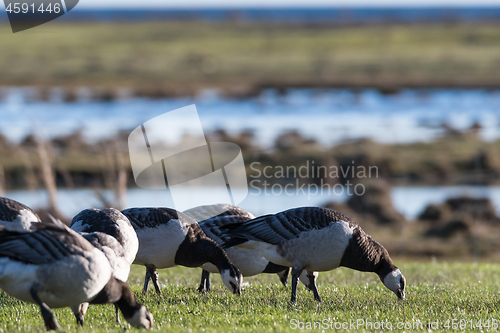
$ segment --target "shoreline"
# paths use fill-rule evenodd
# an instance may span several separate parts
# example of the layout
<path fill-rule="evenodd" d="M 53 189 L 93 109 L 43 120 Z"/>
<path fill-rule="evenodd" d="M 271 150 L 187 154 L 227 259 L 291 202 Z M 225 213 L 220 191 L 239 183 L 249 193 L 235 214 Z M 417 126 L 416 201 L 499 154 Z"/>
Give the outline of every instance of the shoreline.
<path fill-rule="evenodd" d="M 246 82 L 229 80 L 220 82 L 188 81 L 160 82 L 155 86 L 144 86 L 140 87 L 115 84 L 78 83 L 56 82 L 49 84 L 38 84 L 24 85 L 20 82 L 3 82 L 0 86 L 0 103 L 7 97 L 10 89 L 18 89 L 24 91 L 30 102 L 43 102 L 49 100 L 56 93 L 62 102 L 74 102 L 82 99 L 101 102 L 114 101 L 130 98 L 163 99 L 172 98 L 188 98 L 200 96 L 207 91 L 214 91 L 223 98 L 230 99 L 248 99 L 257 97 L 267 90 L 273 90 L 284 94 L 287 90 L 298 89 L 333 90 L 339 89 L 352 91 L 373 90 L 377 91 L 382 95 L 394 95 L 406 90 L 426 91 L 431 90 L 490 90 L 495 91 L 500 90 L 500 79 L 479 81 L 473 80 L 447 81 L 448 80 L 412 81 L 402 79 L 386 81 L 372 80 L 342 80 L 320 81 L 266 81 Z"/>

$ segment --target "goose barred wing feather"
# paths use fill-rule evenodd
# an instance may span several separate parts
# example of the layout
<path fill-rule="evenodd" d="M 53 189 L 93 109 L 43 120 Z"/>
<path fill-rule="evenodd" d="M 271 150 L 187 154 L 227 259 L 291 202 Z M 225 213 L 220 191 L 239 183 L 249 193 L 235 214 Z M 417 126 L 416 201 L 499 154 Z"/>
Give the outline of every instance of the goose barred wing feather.
<path fill-rule="evenodd" d="M 22 210 L 25 210 L 32 213 L 37 220 L 32 222 L 41 222 L 41 220 L 37 214 L 33 210 L 27 206 L 16 201 L 5 197 L 0 197 L 0 221 L 13 222 L 18 216 Z"/>
<path fill-rule="evenodd" d="M 181 216 L 183 222 L 187 222 L 188 224 L 197 223 L 194 219 L 174 209 L 166 208 L 132 208 L 121 211 L 130 221 L 135 229 L 150 228 L 154 228 L 160 225 L 168 224 L 170 220 L 178 220 Z"/>
<path fill-rule="evenodd" d="M 251 240 L 269 243 L 277 246 L 285 241 L 298 237 L 303 232 L 325 228 L 332 223 L 342 220 L 352 224 L 354 223 L 346 216 L 333 210 L 319 207 L 303 207 L 289 210 L 275 214 L 267 215 L 254 219 L 240 225 L 228 225 L 221 228 L 228 231 L 223 232 L 228 235 L 230 240 L 224 242 L 224 247 L 228 248 L 245 242 Z"/>
<path fill-rule="evenodd" d="M 239 216 L 246 217 L 250 219 L 256 218 L 254 215 L 236 206 L 228 204 L 216 204 L 212 205 L 204 205 L 192 208 L 183 212 L 190 216 L 199 222 L 208 219 L 215 217 L 232 216 Z"/>
<path fill-rule="evenodd" d="M 232 215 L 227 216 L 218 216 L 199 222 L 199 224 L 205 234 L 220 245 L 222 245 L 225 241 L 229 241 L 230 237 L 223 232 L 222 228 L 227 225 L 239 225 L 248 221 L 252 219 L 248 216 Z"/>
<path fill-rule="evenodd" d="M 60 228 L 56 226 L 39 224 L 34 226 L 33 232 L 22 232 L 10 231 L 0 228 L 0 257 L 7 257 L 19 261 L 32 264 L 48 264 L 62 259 L 68 256 L 86 251 L 91 251 L 93 247 L 76 233 Z"/>
<path fill-rule="evenodd" d="M 128 220 L 119 210 L 113 209 L 97 209 L 93 208 L 91 209 L 84 209 L 73 218 L 70 225 L 70 229 L 75 223 L 80 222 L 82 226 L 78 228 L 82 231 L 96 231 L 96 227 L 98 227 L 112 223 L 118 220 Z"/>
<path fill-rule="evenodd" d="M 99 232 L 94 232 L 90 233 L 82 232 L 81 235 L 90 243 L 95 247 L 101 250 L 105 247 L 107 247 L 113 250 L 115 254 L 119 257 L 123 257 L 125 256 L 123 247 L 120 244 L 114 237 L 110 237 L 106 234 Z"/>
<path fill-rule="evenodd" d="M 83 210 L 72 219 L 70 226 L 70 228 L 78 232 L 102 232 L 116 238 L 120 244 L 124 245 L 125 241 L 123 231 L 117 221 L 122 221 L 127 224 L 130 225 L 129 219 L 118 210 L 111 208 L 109 209 L 87 209 Z"/>
<path fill-rule="evenodd" d="M 226 233 L 230 235 L 229 240 L 224 242 L 223 247 L 228 248 L 245 242 L 251 240 L 259 241 L 277 245 L 288 239 L 296 237 L 287 230 L 289 228 L 291 220 L 280 219 L 274 215 L 267 215 L 251 220 L 246 223 L 237 225 L 228 225 L 222 229 L 231 229 Z"/>

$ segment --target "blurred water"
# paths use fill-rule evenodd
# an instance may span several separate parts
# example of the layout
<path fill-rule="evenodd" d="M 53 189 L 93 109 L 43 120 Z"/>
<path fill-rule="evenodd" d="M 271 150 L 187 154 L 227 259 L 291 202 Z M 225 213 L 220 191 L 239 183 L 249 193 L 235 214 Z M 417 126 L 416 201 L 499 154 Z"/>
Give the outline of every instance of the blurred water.
<path fill-rule="evenodd" d="M 452 186 L 448 187 L 396 187 L 392 189 L 391 195 L 393 204 L 397 210 L 410 220 L 414 219 L 429 203 L 440 203 L 448 198 L 465 195 L 480 198 L 490 198 L 499 216 L 500 214 L 500 186 L 485 187 L 477 186 Z M 291 195 L 277 195 L 251 190 L 247 197 L 239 206 L 251 212 L 255 215 L 261 215 L 275 213 L 291 208 L 305 206 L 320 206 L 331 201 L 343 202 L 347 199 L 347 195 L 338 196 L 328 195 L 309 195 L 305 194 Z M 72 217 L 83 209 L 93 207 L 102 207 L 93 190 L 85 189 L 79 189 L 71 190 L 63 189 L 58 191 L 58 207 L 65 216 Z M 127 194 L 127 207 L 174 207 L 169 192 L 165 190 L 161 191 L 142 189 L 128 189 Z M 33 208 L 46 207 L 48 199 L 45 191 L 10 191 L 6 193 L 7 197 L 17 200 Z M 205 192 L 209 195 L 210 189 L 199 188 L 196 192 Z M 111 199 L 113 194 L 109 191 L 104 191 L 105 196 Z M 190 192 L 186 191 L 183 195 L 188 200 Z"/>
<path fill-rule="evenodd" d="M 500 8 L 496 5 L 486 6 L 482 5 L 476 6 L 472 3 L 466 6 L 452 5 L 426 5 L 380 6 L 335 6 L 335 2 L 323 7 L 305 5 L 301 7 L 271 6 L 250 6 L 232 2 L 229 8 L 209 8 L 188 6 L 181 3 L 165 3 L 165 8 L 158 7 L 153 9 L 143 3 L 138 4 L 137 8 L 122 8 L 116 4 L 114 8 L 105 3 L 102 8 L 95 8 L 96 4 L 88 4 L 84 2 L 69 16 L 64 16 L 59 19 L 71 22 L 80 21 L 96 21 L 100 22 L 119 21 L 123 22 L 132 21 L 176 20 L 205 21 L 224 21 L 277 22 L 301 23 L 310 22 L 317 23 L 352 24 L 368 24 L 394 22 L 402 23 L 433 22 L 463 22 L 496 21 L 500 20 Z M 7 20 L 7 15 L 0 15 L 0 21 Z"/>
<path fill-rule="evenodd" d="M 283 131 L 296 129 L 306 136 L 325 144 L 331 144 L 346 140 L 367 138 L 386 143 L 402 143 L 418 141 L 429 141 L 442 134 L 441 124 L 445 123 L 455 128 L 465 130 L 477 121 L 482 127 L 480 134 L 484 140 L 500 139 L 499 123 L 500 91 L 444 89 L 428 90 L 406 90 L 394 95 L 384 95 L 375 90 L 354 91 L 339 89 L 301 89 L 289 90 L 284 95 L 272 90 L 263 91 L 257 98 L 241 99 L 226 99 L 219 97 L 217 91 L 208 91 L 195 98 L 176 98 L 153 100 L 135 98 L 106 102 L 93 102 L 84 97 L 77 102 L 63 103 L 55 92 L 49 102 L 31 102 L 29 89 L 3 89 L 6 97 L 0 100 L 0 132 L 16 142 L 32 131 L 51 137 L 64 135 L 80 128 L 89 140 L 95 140 L 113 135 L 119 130 L 131 130 L 147 120 L 169 111 L 192 104 L 196 104 L 205 133 L 222 128 L 233 134 L 246 129 L 253 130 L 259 143 L 266 147 L 271 146 L 276 136 Z M 154 135 L 169 140 L 175 140 L 191 130 L 191 125 L 179 118 L 169 123 L 158 123 Z"/>

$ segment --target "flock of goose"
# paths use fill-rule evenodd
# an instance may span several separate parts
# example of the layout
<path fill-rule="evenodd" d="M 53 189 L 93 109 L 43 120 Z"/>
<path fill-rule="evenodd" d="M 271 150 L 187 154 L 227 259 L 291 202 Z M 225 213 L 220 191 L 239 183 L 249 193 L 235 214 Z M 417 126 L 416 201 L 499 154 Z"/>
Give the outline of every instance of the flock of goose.
<path fill-rule="evenodd" d="M 69 227 L 57 219 L 43 222 L 31 208 L 13 200 L 0 197 L 0 289 L 18 299 L 39 305 L 47 330 L 60 328 L 51 308 L 71 307 L 78 324 L 82 325 L 89 304 L 114 303 L 116 310 L 116 321 L 120 323 L 119 310 L 130 325 L 139 328 L 151 329 L 154 317 L 145 307 L 137 302 L 127 282 L 131 264 L 145 265 L 146 270 L 143 294 L 151 280 L 157 293 L 162 294 L 157 270 L 178 265 L 203 268 L 199 291 L 207 293 L 210 289 L 209 273 L 219 273 L 225 286 L 234 294 L 241 294 L 242 277 L 265 273 L 276 273 L 285 287 L 290 273 L 292 277 L 291 302 L 295 302 L 297 285 L 299 280 L 312 291 L 315 299 L 321 301 L 316 285 L 317 272 L 343 267 L 377 274 L 384 285 L 401 299 L 405 299 L 405 277 L 394 264 L 385 248 L 375 241 L 347 216 L 333 210 L 316 207 L 297 208 L 274 214 L 256 217 L 238 207 L 224 204 L 198 207 L 182 212 L 167 208 L 131 208 L 121 212 L 115 209 L 85 209 L 73 218 Z"/>

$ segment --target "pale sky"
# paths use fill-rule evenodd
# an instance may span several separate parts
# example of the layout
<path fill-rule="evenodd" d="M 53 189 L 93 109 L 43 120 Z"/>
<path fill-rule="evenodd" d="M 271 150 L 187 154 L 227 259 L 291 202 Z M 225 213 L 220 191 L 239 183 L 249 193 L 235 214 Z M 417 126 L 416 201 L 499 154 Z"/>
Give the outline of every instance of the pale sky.
<path fill-rule="evenodd" d="M 164 0 L 79 0 L 78 8 L 102 8 L 106 7 L 119 8 L 158 8 L 162 7 L 167 8 L 185 8 L 208 7 L 228 7 L 232 8 L 245 7 L 313 7 L 326 6 L 330 7 L 343 6 L 437 6 L 500 6 L 500 0 L 480 0 L 476 1 L 464 0 L 408 0 L 404 1 L 398 0 L 298 0 L 235 0 L 231 1 L 225 0 L 184 0 L 178 1 Z"/>

